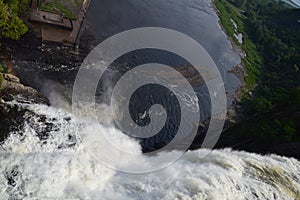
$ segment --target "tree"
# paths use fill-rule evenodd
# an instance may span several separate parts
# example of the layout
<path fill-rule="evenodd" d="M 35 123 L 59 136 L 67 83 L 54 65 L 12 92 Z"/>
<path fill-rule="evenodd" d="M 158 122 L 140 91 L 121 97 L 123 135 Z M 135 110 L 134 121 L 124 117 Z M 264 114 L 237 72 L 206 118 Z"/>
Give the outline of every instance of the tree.
<path fill-rule="evenodd" d="M 8 38 L 12 39 L 17 40 L 24 34 L 28 31 L 27 27 L 19 16 L 25 11 L 25 7 L 27 2 L 27 0 L 0 0 L 0 38 Z"/>
<path fill-rule="evenodd" d="M 3 76 L 2 73 L 3 72 L 3 68 L 1 64 L 0 65 L 0 93 L 2 89 Z"/>
<path fill-rule="evenodd" d="M 247 0 L 230 0 L 231 4 L 232 3 L 237 7 L 241 9 L 243 9 L 245 7 L 246 1 Z"/>

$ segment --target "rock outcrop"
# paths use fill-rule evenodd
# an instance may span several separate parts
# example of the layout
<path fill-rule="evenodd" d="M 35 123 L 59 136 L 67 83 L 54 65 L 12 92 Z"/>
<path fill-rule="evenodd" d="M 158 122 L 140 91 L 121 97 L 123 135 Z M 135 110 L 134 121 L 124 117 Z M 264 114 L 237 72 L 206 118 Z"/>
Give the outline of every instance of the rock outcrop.
<path fill-rule="evenodd" d="M 0 98 L 4 100 L 5 101 L 10 101 L 15 100 L 21 102 L 28 102 L 42 104 L 50 105 L 49 101 L 45 96 L 41 94 L 36 90 L 30 87 L 25 86 L 21 84 L 19 78 L 11 74 L 3 74 L 2 90 L 1 90 L 0 94 Z"/>
<path fill-rule="evenodd" d="M 0 93 L 0 100 L 1 98 L 0 107 L 0 142 L 6 138 L 10 132 L 15 132 L 21 129 L 19 128 L 24 125 L 24 114 L 29 111 L 25 109 L 21 109 L 16 105 L 6 103 L 14 100 L 23 103 L 34 103 L 41 104 L 50 105 L 49 100 L 45 96 L 41 94 L 36 90 L 30 87 L 25 86 L 21 84 L 19 78 L 11 74 L 2 74 L 3 80 Z"/>

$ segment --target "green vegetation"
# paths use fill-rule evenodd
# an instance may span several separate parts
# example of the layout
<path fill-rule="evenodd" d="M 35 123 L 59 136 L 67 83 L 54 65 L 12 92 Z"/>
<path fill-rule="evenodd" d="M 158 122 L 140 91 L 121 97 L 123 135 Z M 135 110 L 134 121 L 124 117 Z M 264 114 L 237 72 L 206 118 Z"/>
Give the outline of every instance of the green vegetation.
<path fill-rule="evenodd" d="M 299 68 L 300 64 L 300 23 L 296 21 L 300 20 L 300 10 L 290 8 L 280 1 L 262 0 L 241 1 L 235 0 L 215 0 L 215 4 L 218 10 L 222 25 L 230 37 L 232 37 L 236 44 L 243 48 L 247 55 L 242 61 L 247 70 L 248 74 L 245 81 L 248 90 L 252 90 L 253 96 L 244 95 L 241 104 L 245 112 L 245 117 L 240 124 L 230 129 L 224 134 L 240 140 L 251 140 L 249 146 L 273 146 L 280 143 L 300 141 L 300 72 Z M 234 35 L 235 28 L 231 21 L 231 18 L 238 24 L 238 32 L 243 33 L 244 37 L 242 46 L 235 40 Z"/>
<path fill-rule="evenodd" d="M 238 8 L 234 7 L 233 5 L 229 3 L 225 0 L 215 0 L 215 4 L 220 14 L 219 15 L 221 23 L 229 37 L 233 39 L 236 45 L 240 46 L 245 52 L 247 56 L 242 60 L 244 66 L 246 67 L 248 75 L 245 79 L 246 87 L 247 90 L 252 90 L 255 88 L 257 81 L 257 77 L 259 73 L 262 63 L 262 59 L 257 50 L 256 46 L 247 36 L 247 31 L 244 23 L 246 20 L 246 16 L 243 15 Z M 243 44 L 239 43 L 234 35 L 237 32 L 242 33 L 244 37 Z M 240 0 L 238 5 L 245 6 Z M 233 22 L 233 21 L 237 24 L 237 30 Z"/>
<path fill-rule="evenodd" d="M 72 19 L 76 19 L 76 9 L 77 11 L 80 7 L 82 3 L 82 0 L 67 1 L 55 0 L 49 0 L 41 3 L 41 4 L 39 7 L 40 9 L 45 11 L 50 12 L 61 14 L 63 14 L 68 18 Z"/>
<path fill-rule="evenodd" d="M 229 2 L 241 9 L 244 9 L 246 4 L 246 0 L 229 0 Z"/>
<path fill-rule="evenodd" d="M 237 45 L 240 45 L 234 36 L 235 31 L 235 27 L 232 21 L 236 22 L 237 26 L 237 31 L 240 32 L 244 33 L 244 27 L 243 20 L 246 18 L 230 4 L 227 1 L 223 0 L 215 0 L 215 4 L 220 14 L 219 16 L 220 18 L 221 23 L 225 30 L 228 35 L 235 41 Z"/>
<path fill-rule="evenodd" d="M 67 17 L 70 18 L 74 18 L 74 17 L 70 11 L 58 0 L 54 0 L 56 1 L 52 1 L 48 3 L 43 3 L 40 5 L 40 9 L 48 12 L 52 12 L 56 13 L 63 14 Z"/>
<path fill-rule="evenodd" d="M 19 16 L 23 14 L 24 13 L 27 0 L 0 0 L 0 39 L 3 38 L 8 38 L 12 39 L 17 40 L 24 34 L 28 31 L 27 27 Z"/>

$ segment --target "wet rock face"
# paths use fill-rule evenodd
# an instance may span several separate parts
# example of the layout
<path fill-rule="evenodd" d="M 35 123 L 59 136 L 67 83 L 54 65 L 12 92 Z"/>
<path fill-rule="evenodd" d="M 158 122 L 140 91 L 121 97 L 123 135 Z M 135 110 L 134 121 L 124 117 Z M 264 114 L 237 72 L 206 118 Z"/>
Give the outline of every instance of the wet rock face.
<path fill-rule="evenodd" d="M 19 78 L 11 74 L 2 74 L 3 78 L 2 87 L 0 94 L 1 101 L 0 104 L 0 142 L 6 138 L 10 132 L 15 132 L 23 127 L 25 122 L 25 117 L 24 119 L 25 114 L 29 112 L 27 109 L 21 109 L 17 106 L 12 104 L 4 103 L 14 100 L 20 102 L 33 103 L 49 105 L 50 104 L 48 99 L 33 88 L 25 86 L 21 84 Z"/>
<path fill-rule="evenodd" d="M 30 102 L 34 103 L 50 105 L 49 101 L 45 96 L 41 94 L 36 90 L 30 87 L 25 86 L 21 84 L 19 78 L 11 74 L 3 74 L 3 77 L 2 90 L 0 93 L 0 97 L 5 101 L 10 101 L 15 100 L 21 102 Z"/>
<path fill-rule="evenodd" d="M 25 140 L 27 136 L 24 130 L 28 128 L 33 130 L 34 134 L 39 140 L 41 145 L 46 145 L 49 141 L 49 136 L 51 139 L 51 134 L 55 133 L 60 131 L 62 124 L 68 125 L 72 119 L 67 117 L 60 121 L 56 118 L 50 118 L 45 115 L 36 113 L 29 108 L 28 109 L 29 104 L 22 103 L 22 104 L 11 102 L 2 102 L 0 105 L 0 144 L 7 138 L 12 134 L 18 136 L 17 138 L 21 141 Z M 65 139 L 56 145 L 58 149 L 63 149 L 71 147 L 77 144 L 77 140 L 76 135 L 67 134 Z"/>
<path fill-rule="evenodd" d="M 3 103 L 0 103 L 0 142 L 4 140 L 8 135 L 9 133 L 17 130 L 24 126 L 24 119 L 23 117 L 26 111 L 27 110 L 19 110 L 17 106 L 14 106 Z"/>

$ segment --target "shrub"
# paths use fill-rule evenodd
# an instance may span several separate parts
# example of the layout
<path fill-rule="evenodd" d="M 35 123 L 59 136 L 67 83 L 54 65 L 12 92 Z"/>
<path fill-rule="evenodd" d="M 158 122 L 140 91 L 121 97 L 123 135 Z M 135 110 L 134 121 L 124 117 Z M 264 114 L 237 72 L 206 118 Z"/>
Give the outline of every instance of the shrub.
<path fill-rule="evenodd" d="M 27 2 L 27 0 L 10 0 L 4 1 L 6 0 L 0 0 L 0 38 L 8 38 L 12 39 L 17 40 L 24 34 L 28 31 L 27 27 L 19 16 L 25 11 L 25 7 Z"/>

